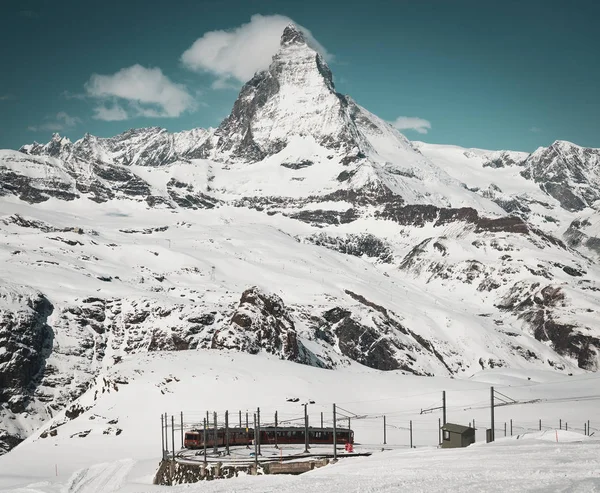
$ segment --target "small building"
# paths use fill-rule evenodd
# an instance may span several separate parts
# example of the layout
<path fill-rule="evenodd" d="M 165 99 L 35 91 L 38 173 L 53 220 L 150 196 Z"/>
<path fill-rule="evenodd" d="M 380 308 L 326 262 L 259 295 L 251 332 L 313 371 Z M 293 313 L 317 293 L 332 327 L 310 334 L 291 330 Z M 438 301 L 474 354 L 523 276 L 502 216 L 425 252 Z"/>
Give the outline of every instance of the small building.
<path fill-rule="evenodd" d="M 471 444 L 475 443 L 475 429 L 470 427 L 460 425 L 451 423 L 447 423 L 442 426 L 442 439 L 441 448 L 457 448 L 466 447 Z"/>

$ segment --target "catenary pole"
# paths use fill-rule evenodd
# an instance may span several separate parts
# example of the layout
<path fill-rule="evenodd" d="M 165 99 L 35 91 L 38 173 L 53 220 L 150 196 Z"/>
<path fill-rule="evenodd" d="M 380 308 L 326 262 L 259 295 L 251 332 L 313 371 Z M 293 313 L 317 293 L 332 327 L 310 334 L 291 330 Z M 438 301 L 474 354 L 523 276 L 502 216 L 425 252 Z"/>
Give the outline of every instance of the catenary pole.
<path fill-rule="evenodd" d="M 491 441 L 493 442 L 495 439 L 495 425 L 494 406 L 494 386 L 490 387 L 490 398 L 491 420 Z"/>
<path fill-rule="evenodd" d="M 161 413 L 161 456 L 164 461 L 165 456 L 164 437 L 164 417 Z"/>
<path fill-rule="evenodd" d="M 217 416 L 217 412 L 213 412 L 213 417 L 214 429 L 213 431 L 214 441 L 213 451 L 216 455 L 218 452 L 218 445 Z"/>
<path fill-rule="evenodd" d="M 334 460 L 337 460 L 337 434 L 336 413 L 336 404 L 333 404 L 333 454 Z"/>
<path fill-rule="evenodd" d="M 184 444 L 184 425 L 183 412 L 181 412 L 180 420 L 181 430 L 181 447 L 183 450 Z"/>
<path fill-rule="evenodd" d="M 261 431 L 260 412 L 260 408 L 257 408 L 257 431 L 255 431 L 255 438 L 257 442 L 258 446 L 258 455 L 261 455 Z"/>
<path fill-rule="evenodd" d="M 447 424 L 446 423 L 446 392 L 445 389 L 442 393 L 443 411 L 443 425 Z"/>
<path fill-rule="evenodd" d="M 171 418 L 172 436 L 172 440 L 173 456 L 173 460 L 175 460 L 175 434 L 174 419 L 174 415 L 172 415 Z"/>

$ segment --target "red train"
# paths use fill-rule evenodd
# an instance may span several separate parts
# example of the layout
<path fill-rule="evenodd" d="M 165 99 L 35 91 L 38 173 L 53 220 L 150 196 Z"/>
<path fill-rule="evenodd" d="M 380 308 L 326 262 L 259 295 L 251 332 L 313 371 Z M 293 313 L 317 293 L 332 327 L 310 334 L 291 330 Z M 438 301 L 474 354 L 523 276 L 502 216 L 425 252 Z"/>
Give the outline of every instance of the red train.
<path fill-rule="evenodd" d="M 286 444 L 305 444 L 305 427 L 261 427 L 260 432 L 260 444 L 265 445 Z M 244 428 L 229 428 L 229 445 L 252 445 L 254 438 L 254 429 L 249 428 L 247 432 Z M 309 434 L 308 440 L 310 444 L 333 444 L 334 428 L 311 428 L 307 429 Z M 204 447 L 204 430 L 193 430 L 185 433 L 184 447 L 190 449 L 199 449 Z M 342 445 L 349 443 L 354 444 L 354 431 L 346 429 L 336 429 L 336 443 Z M 216 434 L 216 446 L 221 447 L 226 445 L 227 440 L 225 428 L 218 428 Z M 215 429 L 206 429 L 206 447 L 210 448 L 215 446 Z"/>

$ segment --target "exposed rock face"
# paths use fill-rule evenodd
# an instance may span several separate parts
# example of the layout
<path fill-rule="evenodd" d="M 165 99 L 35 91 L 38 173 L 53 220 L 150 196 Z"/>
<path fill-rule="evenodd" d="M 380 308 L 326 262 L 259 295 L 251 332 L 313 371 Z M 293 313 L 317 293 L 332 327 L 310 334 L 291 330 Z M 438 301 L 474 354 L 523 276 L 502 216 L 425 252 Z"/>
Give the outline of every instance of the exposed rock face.
<path fill-rule="evenodd" d="M 344 237 L 336 237 L 330 236 L 325 233 L 320 233 L 305 238 L 302 240 L 343 253 L 359 257 L 365 256 L 376 259 L 384 263 L 391 263 L 393 259 L 393 254 L 391 246 L 374 235 L 366 233 L 360 234 L 349 234 Z"/>
<path fill-rule="evenodd" d="M 33 398 L 45 370 L 46 361 L 52 351 L 53 333 L 47 322 L 54 308 L 44 295 L 38 292 L 9 285 L 1 285 L 0 290 L 0 419 L 24 412 Z M 27 436 L 17 428 L 1 426 L 0 431 L 0 454 L 15 446 Z"/>
<path fill-rule="evenodd" d="M 294 323 L 281 298 L 273 294 L 268 294 L 255 287 L 247 290 L 242 294 L 239 305 L 232 317 L 229 326 L 222 329 L 215 333 L 212 343 L 212 348 L 219 348 L 236 349 L 254 354 L 262 350 L 288 360 L 299 361 L 301 354 Z"/>
<path fill-rule="evenodd" d="M 524 164 L 523 176 L 538 183 L 541 189 L 559 201 L 562 207 L 570 211 L 579 211 L 591 205 L 600 198 L 600 150 L 581 147 L 565 141 L 557 141 L 547 148 L 540 148 L 528 157 Z"/>
<path fill-rule="evenodd" d="M 571 323 L 561 321 L 565 316 L 564 308 L 568 307 L 565 293 L 560 287 L 549 284 L 543 286 L 538 283 L 519 282 L 510 290 L 499 305 L 501 309 L 510 310 L 518 314 L 519 318 L 528 323 L 536 339 L 550 342 L 557 353 L 577 359 L 579 367 L 588 370 L 597 371 L 600 367 L 600 338 L 592 334 L 589 328 L 578 327 Z"/>
<path fill-rule="evenodd" d="M 0 292 L 0 404 L 6 403 L 12 412 L 22 412 L 25 408 L 42 376 L 46 361 L 52 349 L 53 333 L 47 322 L 49 317 L 53 310 L 53 306 L 43 294 L 29 290 L 25 290 L 9 286 L 2 286 Z"/>

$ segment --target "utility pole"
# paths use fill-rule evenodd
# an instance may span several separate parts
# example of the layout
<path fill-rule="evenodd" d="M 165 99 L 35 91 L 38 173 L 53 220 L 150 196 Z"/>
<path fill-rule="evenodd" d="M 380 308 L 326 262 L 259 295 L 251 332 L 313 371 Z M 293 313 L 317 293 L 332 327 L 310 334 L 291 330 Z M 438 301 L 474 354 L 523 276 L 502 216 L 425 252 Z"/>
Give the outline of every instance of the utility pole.
<path fill-rule="evenodd" d="M 241 432 L 242 424 L 242 413 L 240 409 L 239 412 L 239 426 Z"/>
<path fill-rule="evenodd" d="M 447 424 L 446 423 L 446 394 L 445 389 L 442 393 L 443 420 L 443 425 Z"/>
<path fill-rule="evenodd" d="M 165 449 L 166 453 L 166 458 L 168 458 L 169 445 L 168 444 L 169 439 L 168 438 L 168 415 L 165 411 L 164 416 L 164 422 L 165 426 L 164 431 Z"/>
<path fill-rule="evenodd" d="M 255 412 L 254 417 L 254 427 L 255 431 L 254 436 L 254 446 L 255 464 L 256 472 L 257 474 L 258 462 L 258 452 L 257 433 L 256 434 L 257 426 L 257 416 Z"/>
<path fill-rule="evenodd" d="M 214 437 L 214 444 L 213 451 L 216 455 L 218 452 L 218 441 L 217 420 L 217 413 L 213 411 L 214 431 L 213 429 Z"/>
<path fill-rule="evenodd" d="M 334 460 L 337 460 L 337 435 L 336 414 L 336 404 L 333 404 L 333 454 Z"/>
<path fill-rule="evenodd" d="M 492 443 L 495 439 L 495 428 L 494 403 L 494 388 L 493 385 L 490 389 L 490 393 L 491 415 L 491 441 Z"/>
<path fill-rule="evenodd" d="M 275 417 L 274 415 L 275 421 L 275 448 L 278 449 L 278 413 L 279 412 L 275 411 Z"/>
<path fill-rule="evenodd" d="M 161 456 L 164 461 L 165 456 L 164 437 L 164 417 L 161 413 Z"/>
<path fill-rule="evenodd" d="M 510 419 L 510 436 L 513 436 L 513 421 L 514 420 Z"/>
<path fill-rule="evenodd" d="M 225 413 L 225 433 L 226 451 L 226 455 L 230 455 L 229 442 L 229 417 L 228 410 L 226 410 Z"/>
<path fill-rule="evenodd" d="M 410 434 L 410 447 L 412 450 L 413 446 L 413 429 L 412 420 L 410 420 L 410 428 L 409 426 Z"/>
<path fill-rule="evenodd" d="M 258 455 L 261 455 L 261 445 L 260 441 L 261 433 L 260 412 L 260 408 L 257 408 L 257 430 L 255 430 L 255 438 L 258 445 Z"/>
<path fill-rule="evenodd" d="M 206 467 L 207 459 L 207 428 L 208 424 L 206 418 L 204 418 L 203 421 L 203 436 L 204 456 L 204 463 Z"/>
<path fill-rule="evenodd" d="M 247 445 L 246 447 L 248 450 L 249 446 L 249 427 L 248 412 L 246 412 L 246 439 Z"/>
<path fill-rule="evenodd" d="M 181 412 L 181 446 L 182 450 L 184 446 L 184 427 L 183 412 Z"/>
<path fill-rule="evenodd" d="M 385 446 L 386 442 L 386 417 L 384 414 L 383 419 L 383 443 Z"/>
<path fill-rule="evenodd" d="M 441 445 L 442 441 L 442 427 L 440 418 L 438 418 L 438 444 Z"/>
<path fill-rule="evenodd" d="M 172 435 L 172 440 L 173 456 L 173 460 L 175 460 L 175 447 L 174 443 L 175 437 L 174 418 L 174 415 L 171 416 Z"/>
<path fill-rule="evenodd" d="M 304 417 L 305 437 L 305 449 L 304 453 L 309 453 L 309 445 L 308 424 L 308 419 L 307 408 L 308 404 L 306 402 L 304 405 L 303 403 L 304 409 Z"/>
<path fill-rule="evenodd" d="M 324 425 L 323 414 L 322 410 L 321 412 L 321 429 L 323 429 Z"/>

